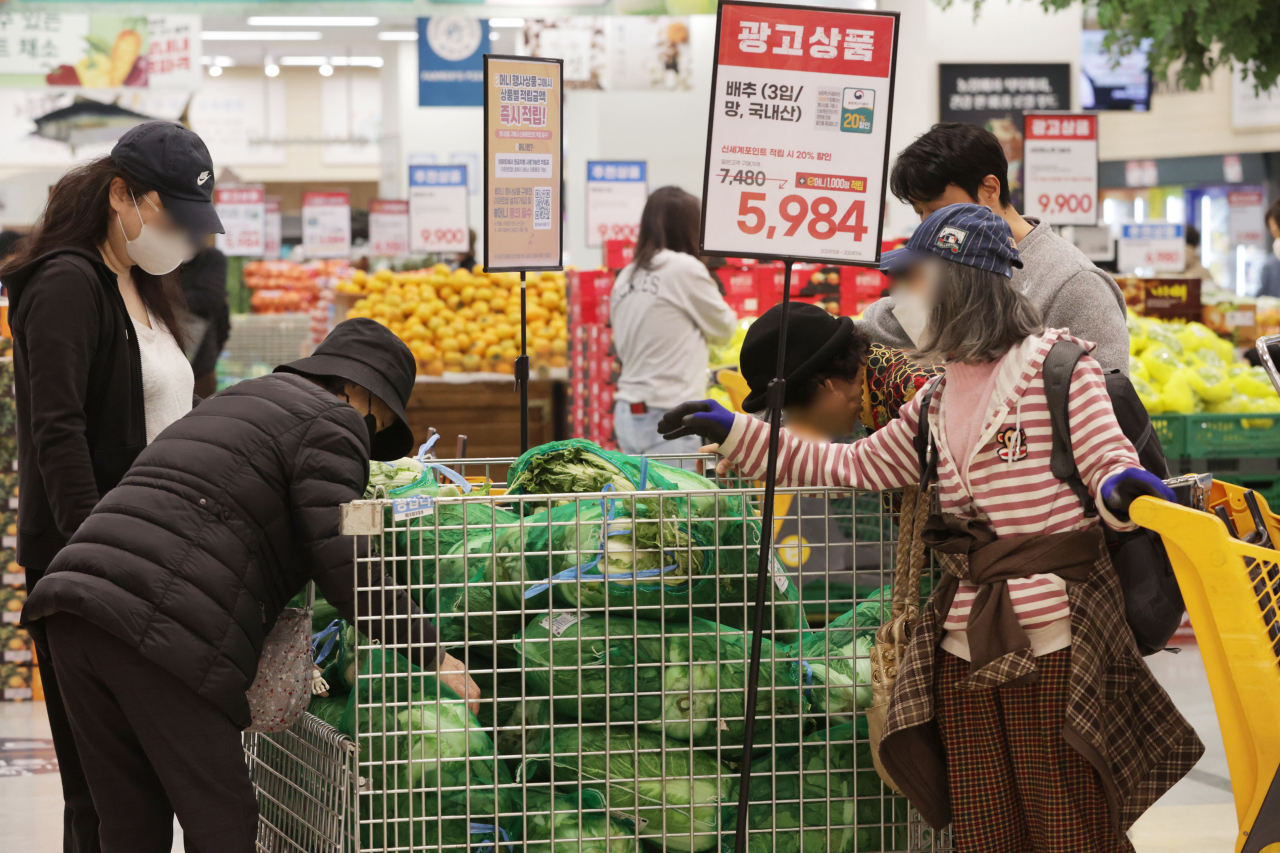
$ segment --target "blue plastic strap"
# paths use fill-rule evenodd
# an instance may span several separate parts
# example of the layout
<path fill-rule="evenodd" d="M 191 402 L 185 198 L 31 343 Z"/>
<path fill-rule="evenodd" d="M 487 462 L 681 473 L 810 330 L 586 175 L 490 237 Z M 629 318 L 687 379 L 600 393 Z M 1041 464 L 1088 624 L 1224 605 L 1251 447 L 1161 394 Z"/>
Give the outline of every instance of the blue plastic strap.
<path fill-rule="evenodd" d="M 338 641 L 341 633 L 341 620 L 335 620 L 325 628 L 311 637 L 311 645 L 314 656 L 314 663 L 318 664 L 324 660 L 332 650 L 333 645 Z M 317 645 L 327 637 L 327 641 L 317 653 Z"/>
<path fill-rule="evenodd" d="M 440 437 L 439 433 L 431 436 L 420 448 L 416 458 L 419 463 L 424 462 L 427 454 L 438 441 Z"/>
<path fill-rule="evenodd" d="M 802 658 L 799 662 L 800 666 L 804 669 L 806 676 L 806 685 L 813 685 L 813 672 L 811 666 L 805 661 Z M 804 692 L 807 700 L 812 701 L 812 689 L 806 688 Z"/>
<path fill-rule="evenodd" d="M 513 853 L 513 848 L 508 834 L 505 829 L 493 825 L 477 823 L 470 823 L 469 829 L 471 834 L 486 834 L 496 832 L 508 848 L 509 853 Z M 477 853 L 485 853 L 493 848 L 493 844 L 485 844 L 477 849 Z"/>
<path fill-rule="evenodd" d="M 472 490 L 473 486 L 459 473 L 441 464 L 431 463 L 429 467 L 439 472 L 458 486 L 464 494 L 469 494 Z"/>
<path fill-rule="evenodd" d="M 640 481 L 638 491 L 645 491 L 646 489 L 649 465 L 649 461 L 646 456 L 641 456 L 640 467 Z"/>

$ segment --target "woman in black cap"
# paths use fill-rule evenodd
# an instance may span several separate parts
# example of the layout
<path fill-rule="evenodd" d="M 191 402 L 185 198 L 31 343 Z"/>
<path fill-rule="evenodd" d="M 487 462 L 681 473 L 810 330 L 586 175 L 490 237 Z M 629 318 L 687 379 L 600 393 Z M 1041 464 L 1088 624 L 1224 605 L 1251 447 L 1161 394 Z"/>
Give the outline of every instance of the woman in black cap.
<path fill-rule="evenodd" d="M 354 542 L 340 533 L 340 504 L 362 498 L 371 461 L 396 459 L 410 452 L 413 441 L 403 410 L 414 384 L 415 361 L 408 348 L 383 326 L 363 318 L 339 324 L 310 357 L 282 366 L 272 375 L 239 383 L 201 404 L 143 451 L 118 486 L 106 495 L 55 560 L 25 605 L 23 620 L 42 624 L 56 659 L 65 701 L 90 789 L 101 817 L 102 850 L 168 853 L 175 812 L 183 828 L 188 852 L 252 853 L 258 813 L 243 754 L 240 732 L 251 723 L 245 692 L 254 680 L 265 638 L 289 600 L 311 579 L 347 620 L 353 621 L 358 587 L 360 616 L 391 614 L 404 618 L 360 622 L 372 639 L 401 652 L 467 698 L 480 698 L 459 662 L 436 651 L 435 630 L 405 594 L 372 592 L 384 584 L 366 560 L 354 564 Z"/>
<path fill-rule="evenodd" d="M 110 155 L 73 167 L 54 185 L 38 223 L 0 270 L 0 279 L 8 290 L 14 347 L 20 492 L 17 561 L 25 567 L 27 590 L 33 590 L 55 557 L 103 495 L 115 486 L 140 451 L 164 429 L 192 408 L 194 375 L 183 351 L 182 300 L 176 269 L 210 233 L 224 231 L 212 206 L 213 163 L 198 135 L 171 122 L 149 122 L 125 132 Z M 56 664 L 38 627 L 33 632 L 65 799 L 64 850 L 91 853 L 98 850 L 98 818 L 80 767 L 55 674 Z"/>

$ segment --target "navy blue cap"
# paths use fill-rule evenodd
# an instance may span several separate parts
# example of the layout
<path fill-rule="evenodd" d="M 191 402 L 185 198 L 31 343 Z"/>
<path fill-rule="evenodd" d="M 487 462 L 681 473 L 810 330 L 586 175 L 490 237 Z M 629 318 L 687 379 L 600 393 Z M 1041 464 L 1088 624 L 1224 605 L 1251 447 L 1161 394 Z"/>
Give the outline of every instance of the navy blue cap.
<path fill-rule="evenodd" d="M 177 224 L 199 240 L 209 233 L 225 233 L 213 204 L 213 162 L 206 146 L 196 133 L 177 123 L 157 120 L 144 123 L 131 128 L 120 137 L 111 153 L 126 174 L 159 194 L 165 210 Z"/>
<path fill-rule="evenodd" d="M 895 274 L 919 260 L 933 256 L 1011 277 L 1011 267 L 1023 267 L 1008 224 L 988 208 L 974 204 L 953 204 L 935 211 L 926 218 L 910 237 L 904 247 L 883 254 L 879 268 L 886 274 Z"/>

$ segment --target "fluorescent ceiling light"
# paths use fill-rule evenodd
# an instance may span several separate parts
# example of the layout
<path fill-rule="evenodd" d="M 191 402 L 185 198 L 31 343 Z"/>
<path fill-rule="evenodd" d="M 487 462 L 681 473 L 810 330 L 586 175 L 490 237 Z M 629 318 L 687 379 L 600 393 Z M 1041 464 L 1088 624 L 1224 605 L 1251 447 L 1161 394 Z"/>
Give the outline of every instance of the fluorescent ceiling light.
<path fill-rule="evenodd" d="M 358 17 L 293 16 L 251 16 L 246 19 L 249 26 L 299 26 L 342 27 L 362 27 L 377 26 L 381 20 L 377 17 L 362 16 Z"/>
<path fill-rule="evenodd" d="M 325 65 L 340 66 L 353 66 L 379 68 L 383 66 L 383 58 L 376 56 L 336 56 L 332 57 L 322 56 L 281 56 L 278 64 L 282 66 L 306 66 L 317 67 Z"/>
<path fill-rule="evenodd" d="M 525 26 L 525 19 L 521 18 L 490 18 L 488 21 L 490 27 L 497 27 L 501 28 L 506 27 L 517 28 Z"/>
<path fill-rule="evenodd" d="M 206 31 L 201 33 L 202 41 L 313 41 L 320 40 L 323 36 L 318 32 L 290 31 Z"/>
<path fill-rule="evenodd" d="M 378 34 L 378 39 L 384 41 L 416 41 L 418 37 L 417 31 L 383 31 Z"/>
<path fill-rule="evenodd" d="M 282 66 L 310 66 L 317 67 L 327 63 L 328 58 L 324 56 L 281 56 L 277 63 Z"/>

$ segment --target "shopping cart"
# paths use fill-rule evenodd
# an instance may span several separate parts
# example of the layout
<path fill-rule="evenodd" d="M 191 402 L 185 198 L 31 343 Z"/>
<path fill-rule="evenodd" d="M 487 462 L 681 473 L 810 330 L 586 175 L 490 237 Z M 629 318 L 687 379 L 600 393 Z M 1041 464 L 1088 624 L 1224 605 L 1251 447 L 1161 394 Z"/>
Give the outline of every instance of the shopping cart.
<path fill-rule="evenodd" d="M 453 655 L 464 659 L 484 698 L 473 716 L 452 693 L 405 661 L 362 639 L 344 736 L 309 715 L 284 734 L 252 736 L 246 743 L 261 810 L 259 851 L 473 851 L 485 853 L 716 853 L 733 850 L 739 770 L 750 760 L 749 850 L 755 853 L 847 853 L 950 850 L 949 833 L 934 832 L 875 776 L 861 707 L 869 702 L 869 664 L 850 602 L 829 590 L 821 611 L 846 613 L 845 621 L 807 629 L 792 577 L 780 561 L 773 564 L 753 754 L 743 755 L 745 677 L 758 541 L 750 534 L 764 490 L 733 481 L 714 491 L 609 491 L 563 495 L 511 495 L 489 478 L 513 459 L 441 461 L 486 494 L 436 499 L 429 507 L 399 512 L 393 500 L 360 501 L 344 507 L 344 528 L 384 580 L 366 593 L 407 590 L 432 618 Z M 881 588 L 892 581 L 897 529 L 886 500 L 854 500 L 847 490 L 779 489 L 792 508 L 856 530 L 882 532 L 874 576 Z M 654 461 L 712 472 L 714 456 L 656 457 Z M 810 543 L 811 549 L 840 549 L 854 564 L 872 543 Z M 367 636 L 373 617 L 357 612 L 357 627 Z M 875 602 L 875 594 L 863 587 L 858 603 Z"/>

